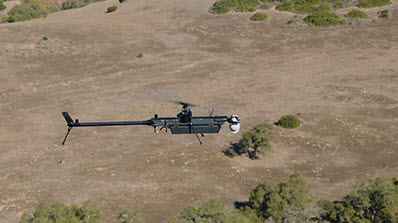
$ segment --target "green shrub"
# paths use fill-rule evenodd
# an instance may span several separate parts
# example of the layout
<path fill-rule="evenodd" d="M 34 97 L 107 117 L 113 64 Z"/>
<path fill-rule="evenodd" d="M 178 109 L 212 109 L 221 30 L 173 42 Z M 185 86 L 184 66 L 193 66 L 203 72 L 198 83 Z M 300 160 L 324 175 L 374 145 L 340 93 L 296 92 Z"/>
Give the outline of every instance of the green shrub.
<path fill-rule="evenodd" d="M 292 210 L 303 211 L 309 203 L 311 201 L 308 195 L 309 191 L 308 184 L 299 172 L 296 172 L 286 180 L 287 181 L 276 184 L 270 181 L 265 181 L 259 185 L 250 192 L 249 207 L 253 210 L 255 210 L 258 216 L 264 219 L 272 218 L 273 222 L 285 222 L 287 215 L 288 215 L 287 210 Z"/>
<path fill-rule="evenodd" d="M 101 213 L 98 209 L 98 204 L 88 201 L 87 201 L 80 207 L 76 205 L 68 205 L 61 203 L 56 203 L 52 205 L 48 206 L 44 204 L 40 204 L 32 214 L 28 213 L 25 213 L 22 215 L 20 223 L 30 223 L 34 222 L 41 223 L 56 223 L 60 222 L 87 223 L 99 223 L 102 217 Z"/>
<path fill-rule="evenodd" d="M 119 3 L 122 3 L 128 1 L 126 0 L 119 0 Z"/>
<path fill-rule="evenodd" d="M 254 8 L 249 8 L 248 11 L 251 12 L 255 12 L 257 10 Z"/>
<path fill-rule="evenodd" d="M 0 11 L 4 10 L 5 8 L 6 10 L 6 5 L 5 7 L 4 2 L 0 0 Z"/>
<path fill-rule="evenodd" d="M 389 10 L 383 10 L 379 12 L 378 11 L 379 17 L 380 18 L 389 18 Z"/>
<path fill-rule="evenodd" d="M 250 17 L 250 20 L 255 21 L 264 21 L 268 18 L 266 14 L 260 13 L 255 13 L 254 15 Z"/>
<path fill-rule="evenodd" d="M 107 12 L 108 13 L 110 13 L 116 11 L 118 7 L 116 6 L 110 6 L 112 7 L 108 7 Z"/>
<path fill-rule="evenodd" d="M 339 25 L 343 24 L 346 22 L 343 20 L 339 20 L 339 16 L 335 13 L 333 13 L 326 11 L 317 11 L 313 13 L 312 13 L 304 18 L 304 21 L 308 23 L 310 23 L 316 26 L 320 26 Z"/>
<path fill-rule="evenodd" d="M 137 58 L 141 59 L 142 57 L 143 59 L 143 54 L 141 53 L 137 55 Z"/>
<path fill-rule="evenodd" d="M 45 41 L 46 41 L 50 39 L 46 36 L 45 36 L 41 39 Z"/>
<path fill-rule="evenodd" d="M 264 155 L 267 151 L 271 150 L 271 145 L 269 141 L 272 135 L 272 125 L 265 122 L 257 125 L 252 128 L 252 129 L 248 131 L 243 134 L 241 140 L 237 143 L 232 145 L 232 148 L 224 152 L 228 155 L 233 156 L 236 154 L 240 155 L 245 154 L 251 159 L 258 159 L 262 155 Z"/>
<path fill-rule="evenodd" d="M 279 121 L 276 124 L 276 125 L 284 128 L 293 129 L 298 127 L 299 125 L 300 127 L 300 121 L 295 116 L 291 115 L 287 115 L 282 117 L 281 117 Z"/>
<path fill-rule="evenodd" d="M 367 17 L 367 14 L 359 10 L 356 10 L 355 9 L 351 10 L 350 12 L 348 12 L 346 16 L 350 18 L 363 18 Z"/>
<path fill-rule="evenodd" d="M 260 6 L 260 9 L 265 10 L 269 9 L 271 7 L 267 4 L 264 4 Z"/>
<path fill-rule="evenodd" d="M 118 216 L 118 219 L 120 223 L 143 223 L 145 222 L 142 216 L 141 212 L 131 209 L 126 207 L 121 210 Z"/>
<path fill-rule="evenodd" d="M 297 22 L 294 20 L 289 20 L 288 19 L 287 24 L 295 24 Z"/>
<path fill-rule="evenodd" d="M 219 0 L 214 3 L 212 8 L 210 10 L 217 14 L 222 14 L 227 13 L 232 10 L 240 12 L 243 12 L 251 10 L 257 7 L 258 4 L 260 3 L 259 0 Z"/>
<path fill-rule="evenodd" d="M 391 1 L 389 0 L 358 0 L 358 2 L 357 6 L 363 8 L 367 8 L 380 6 L 384 5 L 391 4 Z"/>
<path fill-rule="evenodd" d="M 376 178 L 367 185 L 363 184 L 358 185 L 350 194 L 345 197 L 343 201 L 333 201 L 335 202 L 325 201 L 319 202 L 319 205 L 324 209 L 321 215 L 323 220 L 330 222 L 398 222 L 398 184 L 393 178 L 393 180 L 385 178 Z"/>
<path fill-rule="evenodd" d="M 289 1 L 285 1 L 287 2 L 284 2 L 276 6 L 275 9 L 281 11 L 291 11 L 293 8 L 293 2 Z"/>
<path fill-rule="evenodd" d="M 83 7 L 87 5 L 88 2 L 86 2 L 82 0 L 66 0 L 66 1 L 62 3 L 62 8 L 60 9 L 65 10 L 66 10 L 70 9 Z"/>
<path fill-rule="evenodd" d="M 17 5 L 12 8 L 8 13 L 9 18 L 8 19 L 9 22 L 14 22 L 30 20 L 36 18 L 46 17 L 48 13 L 47 12 L 47 11 L 42 9 L 40 3 L 36 1 L 29 0 L 25 0 L 19 5 Z"/>

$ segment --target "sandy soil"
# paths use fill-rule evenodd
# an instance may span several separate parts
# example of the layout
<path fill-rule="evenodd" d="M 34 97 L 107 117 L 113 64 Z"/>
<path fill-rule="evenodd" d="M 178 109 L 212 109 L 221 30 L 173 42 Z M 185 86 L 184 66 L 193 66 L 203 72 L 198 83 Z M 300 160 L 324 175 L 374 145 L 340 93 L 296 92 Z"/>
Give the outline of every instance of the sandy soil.
<path fill-rule="evenodd" d="M 22 212 L 30 212 L 41 202 L 81 203 L 87 199 L 97 201 L 108 216 L 107 220 L 114 219 L 119 207 L 129 205 L 142 211 L 148 222 L 162 222 L 181 211 L 186 206 L 207 201 L 212 198 L 222 201 L 232 209 L 234 201 L 246 201 L 251 189 L 262 180 L 280 180 L 297 170 L 302 171 L 311 185 L 313 199 L 339 199 L 352 189 L 353 184 L 381 175 L 398 176 L 398 19 L 397 0 L 388 7 L 392 14 L 392 19 L 378 19 L 377 14 L 382 8 L 366 10 L 370 18 L 362 20 L 353 20 L 351 25 L 317 28 L 306 25 L 299 20 L 298 25 L 288 26 L 284 24 L 294 15 L 287 12 L 268 11 L 269 19 L 263 23 L 249 22 L 250 13 L 231 13 L 219 16 L 211 15 L 207 10 L 214 0 L 130 0 L 113 13 L 105 14 L 107 7 L 118 3 L 114 0 L 89 5 L 83 8 L 51 14 L 46 18 L 20 23 L 0 24 L 0 223 L 18 222 Z M 150 127 L 113 127 L 73 129 L 65 146 L 60 146 L 67 129 L 61 112 L 66 111 L 81 121 L 147 120 L 157 113 L 161 116 L 175 116 L 180 108 L 169 100 L 182 100 L 201 105 L 193 110 L 195 115 L 206 115 L 208 110 L 214 108 L 217 115 L 240 114 L 243 130 L 237 135 L 230 134 L 225 125 L 220 134 L 205 136 L 203 146 L 199 146 L 195 136 L 177 136 L 163 133 L 155 135 Z M 282 115 L 298 113 L 303 125 L 294 131 L 274 127 L 273 152 L 260 160 L 252 161 L 244 157 L 230 159 L 221 153 L 230 143 L 237 142 L 244 131 L 263 121 L 276 122 Z M 143 60 L 135 57 L 140 53 L 144 54 Z M 50 41 L 43 41 L 42 36 L 48 36 Z"/>

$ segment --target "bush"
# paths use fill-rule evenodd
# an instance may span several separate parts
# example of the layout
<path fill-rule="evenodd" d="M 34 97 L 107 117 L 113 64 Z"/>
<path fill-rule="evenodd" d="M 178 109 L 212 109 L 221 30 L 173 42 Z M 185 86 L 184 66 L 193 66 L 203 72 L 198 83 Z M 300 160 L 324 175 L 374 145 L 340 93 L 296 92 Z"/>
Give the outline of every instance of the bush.
<path fill-rule="evenodd" d="M 291 11 L 293 8 L 293 2 L 289 1 L 285 1 L 287 2 L 284 2 L 276 6 L 275 9 L 281 11 Z"/>
<path fill-rule="evenodd" d="M 240 11 L 238 12 L 243 12 L 251 10 L 257 7 L 258 4 L 260 3 L 259 0 L 219 0 L 214 3 L 212 8 L 210 10 L 217 14 L 222 14 L 227 13 L 231 10 Z"/>
<path fill-rule="evenodd" d="M 107 13 L 110 13 L 116 11 L 118 7 L 116 6 L 112 6 L 107 9 Z"/>
<path fill-rule="evenodd" d="M 45 41 L 46 41 L 50 39 L 46 36 L 45 36 L 41 39 Z"/>
<path fill-rule="evenodd" d="M 68 222 L 79 223 L 99 223 L 101 219 L 102 215 L 98 208 L 97 204 L 89 201 L 85 201 L 81 207 L 74 205 L 68 205 L 61 203 L 56 203 L 52 205 L 48 206 L 44 204 L 40 204 L 33 213 L 34 214 L 25 213 L 22 215 L 20 223 L 44 222 L 47 223 Z"/>
<path fill-rule="evenodd" d="M 141 59 L 142 57 L 143 59 L 143 54 L 141 53 L 137 55 L 137 58 Z"/>
<path fill-rule="evenodd" d="M 363 18 L 367 17 L 367 14 L 359 10 L 356 10 L 355 9 L 351 10 L 350 12 L 348 12 L 346 16 L 350 18 Z"/>
<path fill-rule="evenodd" d="M 231 149 L 224 151 L 228 155 L 233 156 L 245 154 L 251 159 L 255 159 L 260 158 L 260 156 L 265 154 L 267 151 L 271 150 L 271 145 L 269 141 L 272 135 L 272 125 L 265 122 L 262 123 L 255 126 L 250 130 L 243 134 L 241 140 L 237 143 L 232 145 Z"/>
<path fill-rule="evenodd" d="M 36 18 L 46 17 L 47 15 L 48 14 L 46 10 L 42 10 L 40 3 L 36 1 L 29 0 L 25 0 L 19 5 L 17 5 L 12 8 L 8 13 L 9 18 L 8 19 L 9 22 L 14 22 L 30 20 Z"/>
<path fill-rule="evenodd" d="M 249 219 L 244 216 L 246 215 L 236 213 L 228 212 L 224 206 L 220 203 L 216 201 L 212 200 L 208 202 L 195 207 L 193 206 L 185 208 L 183 212 L 177 217 L 170 218 L 168 221 L 170 223 L 249 223 Z"/>
<path fill-rule="evenodd" d="M 300 122 L 295 116 L 291 115 L 287 115 L 282 117 L 280 117 L 282 118 L 278 121 L 276 125 L 285 128 L 292 129 L 297 128 L 300 124 Z"/>
<path fill-rule="evenodd" d="M 255 13 L 254 15 L 250 17 L 250 20 L 255 21 L 264 21 L 268 18 L 266 14 L 260 13 Z"/>
<path fill-rule="evenodd" d="M 0 0 L 0 11 L 4 10 L 5 8 L 6 10 L 6 5 L 5 7 L 4 2 Z"/>
<path fill-rule="evenodd" d="M 287 24 L 295 24 L 297 22 L 294 20 L 291 20 L 287 21 Z"/>
<path fill-rule="evenodd" d="M 376 178 L 367 185 L 361 184 L 353 191 L 341 201 L 337 201 L 331 202 L 327 201 L 319 202 L 319 205 L 324 209 L 321 215 L 323 219 L 329 222 L 398 222 L 398 185 L 396 180 L 386 179 L 388 178 Z"/>
<path fill-rule="evenodd" d="M 358 0 L 358 2 L 357 6 L 363 8 L 368 8 L 380 6 L 384 5 L 391 4 L 391 1 L 389 0 Z"/>
<path fill-rule="evenodd" d="M 143 223 L 145 222 L 141 214 L 141 212 L 128 208 L 123 208 L 120 213 L 118 217 L 120 223 Z"/>
<path fill-rule="evenodd" d="M 379 12 L 378 11 L 379 17 L 380 18 L 389 18 L 389 11 L 387 10 L 383 10 Z"/>
<path fill-rule="evenodd" d="M 267 219 L 271 218 L 275 222 L 285 222 L 285 218 L 290 214 L 286 210 L 292 210 L 303 211 L 311 201 L 308 196 L 309 188 L 307 183 L 299 172 L 295 172 L 294 174 L 290 176 L 287 180 L 276 185 L 274 182 L 269 181 L 265 181 L 257 186 L 257 187 L 250 192 L 249 205 L 250 208 L 255 211 L 260 218 Z"/>
<path fill-rule="evenodd" d="M 126 0 L 119 0 L 119 3 L 122 3 L 128 1 Z"/>
<path fill-rule="evenodd" d="M 86 2 L 82 0 L 66 0 L 66 1 L 62 3 L 62 10 L 66 10 L 70 9 L 83 7 L 87 5 L 88 2 Z"/>
<path fill-rule="evenodd" d="M 343 20 L 339 20 L 339 16 L 335 13 L 333 13 L 326 11 L 316 11 L 318 12 L 314 12 L 304 18 L 304 21 L 308 23 L 310 23 L 316 26 L 320 26 L 339 25 L 343 24 L 346 22 Z"/>

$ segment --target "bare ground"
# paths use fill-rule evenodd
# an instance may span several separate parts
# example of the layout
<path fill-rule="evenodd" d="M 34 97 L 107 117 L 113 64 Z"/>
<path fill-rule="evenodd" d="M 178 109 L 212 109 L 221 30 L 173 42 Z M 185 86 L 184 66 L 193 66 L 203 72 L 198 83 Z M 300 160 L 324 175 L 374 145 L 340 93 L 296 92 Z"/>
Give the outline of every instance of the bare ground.
<path fill-rule="evenodd" d="M 183 0 L 162 1 L 133 0 L 121 5 L 115 13 L 105 14 L 106 7 L 119 3 L 113 0 L 50 15 L 46 18 L 20 23 L 0 25 L 0 222 L 17 222 L 23 212 L 30 212 L 41 202 L 81 203 L 86 200 L 98 201 L 110 220 L 115 218 L 119 207 L 129 205 L 141 210 L 148 222 L 162 222 L 181 211 L 184 207 L 214 199 L 220 200 L 232 208 L 234 201 L 247 201 L 249 191 L 262 180 L 281 180 L 296 170 L 302 171 L 311 185 L 313 199 L 340 199 L 358 182 L 381 175 L 398 176 L 398 37 L 397 0 L 391 6 L 366 10 L 370 18 L 363 20 L 353 20 L 352 25 L 318 28 L 311 27 L 299 21 L 297 25 L 290 26 L 284 25 L 294 15 L 286 12 L 268 11 L 269 19 L 261 23 L 249 22 L 250 13 L 231 13 L 219 16 L 211 15 L 207 11 L 213 0 Z M 199 146 L 194 136 L 178 136 L 167 134 L 156 134 L 148 127 L 114 127 L 74 129 L 65 147 L 60 145 L 66 131 L 66 124 L 60 113 L 66 111 L 82 121 L 115 120 L 146 120 L 156 113 L 162 116 L 174 116 L 180 109 L 169 100 L 182 100 L 202 105 L 194 109 L 194 114 L 206 115 L 208 109 L 214 108 L 219 115 L 239 114 L 242 121 L 242 131 L 237 135 L 230 134 L 225 125 L 220 134 L 205 136 L 203 146 Z M 244 131 L 265 120 L 275 123 L 282 115 L 298 113 L 303 125 L 294 131 L 274 127 L 273 152 L 260 160 L 252 161 L 243 157 L 231 159 L 222 154 L 222 150 L 238 140 Z M 392 19 L 377 19 L 377 11 L 389 7 Z M 140 53 L 144 54 L 143 60 L 135 57 Z M 43 41 L 42 36 L 48 36 L 51 40 Z"/>

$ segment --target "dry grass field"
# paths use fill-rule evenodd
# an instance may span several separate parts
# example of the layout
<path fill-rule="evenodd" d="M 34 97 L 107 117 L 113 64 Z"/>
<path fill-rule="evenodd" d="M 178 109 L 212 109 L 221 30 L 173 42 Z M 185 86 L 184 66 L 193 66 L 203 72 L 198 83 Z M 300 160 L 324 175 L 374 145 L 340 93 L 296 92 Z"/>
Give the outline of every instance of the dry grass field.
<path fill-rule="evenodd" d="M 352 25 L 314 28 L 301 22 L 291 26 L 284 24 L 294 16 L 289 12 L 267 11 L 269 18 L 266 22 L 250 22 L 251 13 L 229 13 L 222 16 L 207 13 L 214 0 L 130 0 L 113 13 L 105 13 L 107 7 L 118 4 L 117 0 L 109 0 L 77 9 L 50 14 L 47 18 L 18 23 L 0 25 L 0 222 L 17 223 L 23 212 L 32 212 L 39 202 L 81 203 L 86 200 L 97 201 L 110 221 L 118 212 L 118 208 L 127 205 L 141 210 L 147 222 L 163 222 L 183 210 L 186 206 L 216 199 L 232 208 L 235 201 L 247 201 L 250 190 L 262 180 L 281 180 L 297 170 L 301 171 L 309 182 L 313 199 L 340 199 L 357 183 L 381 175 L 398 177 L 398 1 L 394 0 L 392 5 L 364 10 L 370 18 L 352 21 Z M 226 124 L 218 135 L 208 135 L 203 138 L 204 145 L 200 146 L 194 135 L 154 134 L 152 129 L 144 126 L 73 129 L 65 146 L 60 145 L 68 127 L 60 113 L 67 110 L 72 117 L 87 121 L 145 120 L 157 113 L 161 116 L 175 116 L 180 108 L 170 100 L 181 100 L 200 105 L 193 110 L 194 115 L 206 115 L 209 109 L 215 108 L 215 115 L 238 114 L 241 118 L 241 132 L 236 135 L 230 134 Z M 285 114 L 295 114 L 303 123 L 298 129 L 290 130 L 274 127 L 273 152 L 262 159 L 253 161 L 245 157 L 229 158 L 221 152 L 232 143 L 237 142 L 243 132 L 264 121 L 275 122 Z M 377 19 L 377 12 L 386 8 L 390 10 L 392 17 L 388 19 Z M 344 14 L 349 9 L 343 9 L 337 13 Z M 143 52 L 143 59 L 135 57 Z M 48 35 L 49 41 L 41 40 Z"/>

